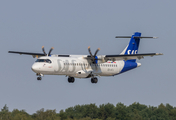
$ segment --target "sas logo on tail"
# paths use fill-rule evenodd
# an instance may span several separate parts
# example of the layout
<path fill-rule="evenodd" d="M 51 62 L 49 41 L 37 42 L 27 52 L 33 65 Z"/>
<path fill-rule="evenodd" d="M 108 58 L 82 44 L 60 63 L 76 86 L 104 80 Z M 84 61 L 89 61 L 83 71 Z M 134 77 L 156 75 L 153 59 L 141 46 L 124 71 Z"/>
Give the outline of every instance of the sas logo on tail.
<path fill-rule="evenodd" d="M 132 50 L 132 53 L 130 49 L 129 51 L 128 49 L 128 54 L 138 54 L 137 53 L 138 50 Z M 130 52 L 131 52 L 131 53 L 130 53 Z"/>

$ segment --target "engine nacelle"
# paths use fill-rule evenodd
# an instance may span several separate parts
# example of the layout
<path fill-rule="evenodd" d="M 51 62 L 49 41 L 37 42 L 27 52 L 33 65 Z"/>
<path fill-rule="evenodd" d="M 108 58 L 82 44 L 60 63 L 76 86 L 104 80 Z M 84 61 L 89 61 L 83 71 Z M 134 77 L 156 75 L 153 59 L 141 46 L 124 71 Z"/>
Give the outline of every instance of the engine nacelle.
<path fill-rule="evenodd" d="M 102 56 L 97 56 L 98 60 L 97 59 L 97 64 L 105 63 L 106 62 L 104 58 L 104 56 L 100 55 Z"/>

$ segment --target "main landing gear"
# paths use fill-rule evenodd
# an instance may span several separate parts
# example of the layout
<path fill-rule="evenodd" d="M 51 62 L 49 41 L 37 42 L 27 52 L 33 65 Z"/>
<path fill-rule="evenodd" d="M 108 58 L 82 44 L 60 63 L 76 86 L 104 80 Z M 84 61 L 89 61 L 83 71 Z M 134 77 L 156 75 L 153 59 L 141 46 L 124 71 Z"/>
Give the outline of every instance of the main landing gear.
<path fill-rule="evenodd" d="M 68 77 L 68 82 L 70 83 L 74 83 L 75 79 L 74 77 Z"/>
<path fill-rule="evenodd" d="M 98 78 L 97 77 L 93 77 L 92 79 L 91 77 L 91 82 L 93 83 L 97 83 L 98 82 Z"/>

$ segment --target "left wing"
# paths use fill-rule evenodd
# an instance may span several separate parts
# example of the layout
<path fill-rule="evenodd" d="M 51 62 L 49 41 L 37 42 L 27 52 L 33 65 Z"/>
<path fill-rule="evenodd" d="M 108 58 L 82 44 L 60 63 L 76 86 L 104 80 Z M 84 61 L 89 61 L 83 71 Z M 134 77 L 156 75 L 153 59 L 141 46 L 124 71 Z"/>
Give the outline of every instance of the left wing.
<path fill-rule="evenodd" d="M 161 53 L 146 53 L 144 54 L 136 54 L 122 55 L 105 55 L 104 58 L 105 61 L 112 60 L 112 61 L 123 60 L 128 60 L 137 59 L 141 59 L 145 57 L 146 56 L 151 56 L 151 57 L 159 55 L 164 55 Z"/>
<path fill-rule="evenodd" d="M 28 55 L 32 55 L 35 59 L 35 57 L 39 58 L 37 57 L 45 56 L 45 54 L 43 53 L 37 53 L 25 52 L 12 51 L 8 51 L 8 53 L 12 53 L 21 54 L 19 55 L 23 54 Z"/>
<path fill-rule="evenodd" d="M 23 54 L 28 55 L 32 55 L 34 59 L 36 57 L 37 58 L 43 56 L 50 56 L 52 51 L 54 48 L 55 47 L 50 48 L 49 52 L 48 53 L 47 55 L 44 48 L 44 46 L 42 46 L 42 49 L 43 53 L 38 53 L 24 52 L 12 51 L 8 51 L 8 53 L 12 53 L 21 54 L 19 55 Z"/>

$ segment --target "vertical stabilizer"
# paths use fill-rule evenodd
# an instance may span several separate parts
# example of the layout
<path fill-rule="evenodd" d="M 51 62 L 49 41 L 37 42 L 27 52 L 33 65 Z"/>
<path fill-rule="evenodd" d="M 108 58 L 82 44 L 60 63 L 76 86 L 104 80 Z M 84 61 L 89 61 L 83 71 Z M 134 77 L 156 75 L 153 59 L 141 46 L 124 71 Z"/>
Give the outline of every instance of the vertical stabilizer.
<path fill-rule="evenodd" d="M 131 39 L 127 48 L 125 52 L 125 55 L 130 54 L 137 54 L 138 53 L 138 49 L 140 41 L 140 40 L 141 39 L 136 37 L 141 37 L 141 33 L 137 32 L 135 32 L 134 35 L 132 35 Z"/>
<path fill-rule="evenodd" d="M 138 53 L 138 49 L 140 41 L 141 33 L 137 32 L 135 32 L 134 35 L 131 36 L 131 39 L 129 43 L 126 48 L 125 48 L 121 54 L 127 55 L 128 54 L 137 54 Z"/>
<path fill-rule="evenodd" d="M 141 33 L 139 32 L 135 32 L 134 35 L 132 35 L 129 43 L 125 49 L 123 50 L 121 54 L 127 55 L 130 54 L 137 54 L 138 53 L 138 49 L 140 41 Z M 129 60 L 134 62 L 137 60 Z"/>

